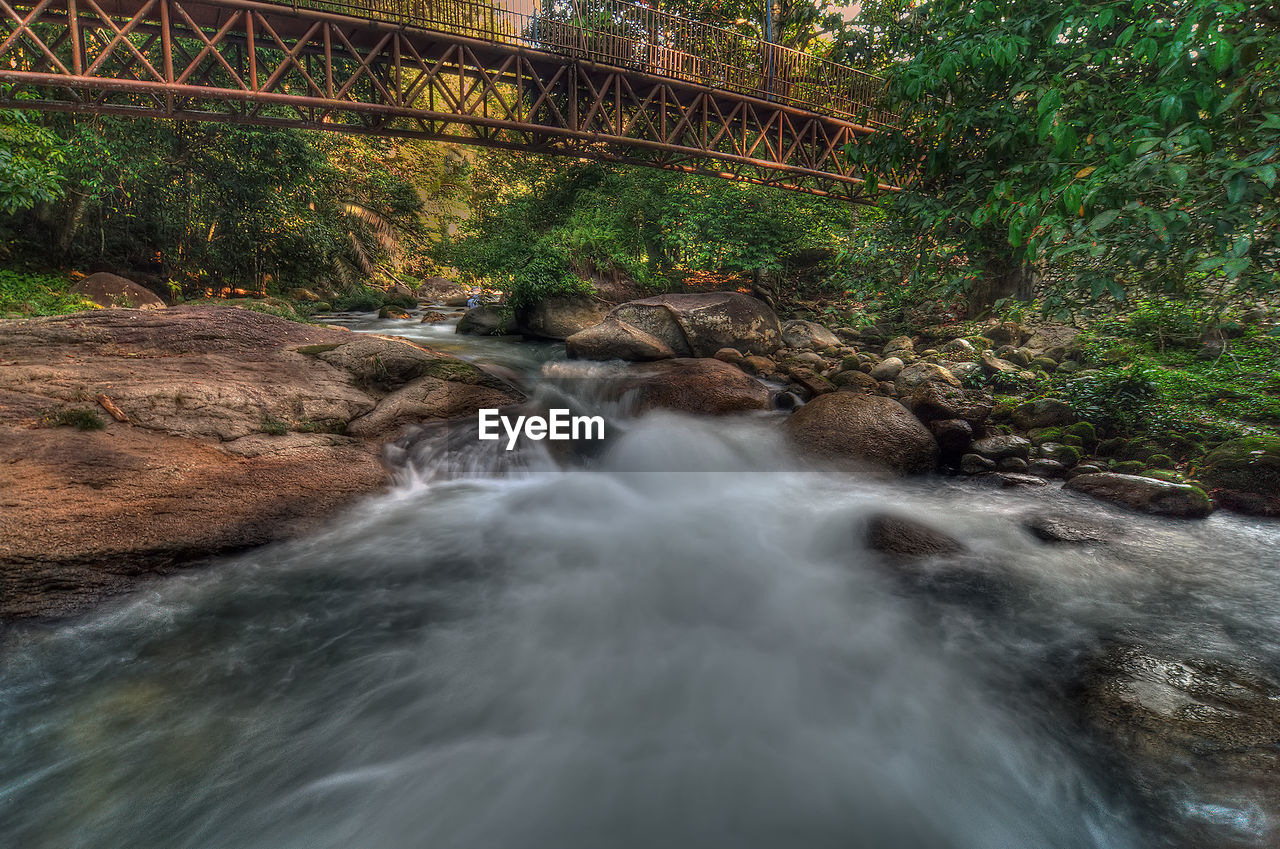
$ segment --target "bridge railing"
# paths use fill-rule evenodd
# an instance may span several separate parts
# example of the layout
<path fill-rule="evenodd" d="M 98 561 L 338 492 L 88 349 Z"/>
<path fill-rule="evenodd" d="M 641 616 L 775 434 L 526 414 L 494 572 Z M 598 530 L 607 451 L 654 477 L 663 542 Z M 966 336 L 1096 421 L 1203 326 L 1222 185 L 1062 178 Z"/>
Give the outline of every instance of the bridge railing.
<path fill-rule="evenodd" d="M 883 106 L 884 79 L 851 67 L 726 29 L 620 0 L 505 0 L 523 5 L 520 10 L 477 0 L 295 0 L 288 5 L 349 14 L 546 51 L 735 92 L 875 126 L 893 123 L 896 116 Z"/>

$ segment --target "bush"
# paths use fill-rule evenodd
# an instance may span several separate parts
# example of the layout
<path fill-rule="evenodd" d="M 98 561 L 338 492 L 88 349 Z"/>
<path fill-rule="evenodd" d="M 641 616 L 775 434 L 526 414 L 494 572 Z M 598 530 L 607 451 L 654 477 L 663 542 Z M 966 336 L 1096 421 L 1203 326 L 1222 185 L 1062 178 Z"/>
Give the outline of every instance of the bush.
<path fill-rule="evenodd" d="M 77 409 L 63 409 L 45 416 L 43 421 L 46 425 L 51 427 L 70 426 L 82 431 L 94 431 L 104 429 L 105 425 L 104 421 L 94 410 L 79 408 Z"/>
<path fill-rule="evenodd" d="M 1134 365 L 1122 370 L 1101 371 L 1071 380 L 1064 386 L 1064 397 L 1077 416 L 1108 432 L 1123 432 L 1144 431 L 1153 423 L 1158 405 L 1163 398 L 1151 369 L 1142 365 Z"/>
<path fill-rule="evenodd" d="M 22 315 L 55 315 L 93 309 L 97 306 L 81 296 L 70 292 L 70 281 L 63 276 L 4 269 L 0 273 L 0 314 L 15 313 Z"/>
<path fill-rule="evenodd" d="M 368 312 L 378 311 L 384 304 L 386 294 L 378 290 L 364 286 L 358 286 L 341 295 L 333 304 L 334 309 L 341 311 Z"/>

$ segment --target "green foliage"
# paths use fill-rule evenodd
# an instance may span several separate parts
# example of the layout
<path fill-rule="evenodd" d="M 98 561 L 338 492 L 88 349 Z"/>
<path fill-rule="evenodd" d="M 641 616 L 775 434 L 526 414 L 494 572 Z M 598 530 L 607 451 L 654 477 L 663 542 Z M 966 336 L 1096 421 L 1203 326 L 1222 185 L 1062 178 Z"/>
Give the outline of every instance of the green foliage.
<path fill-rule="evenodd" d="M 847 206 L 817 198 L 726 181 L 639 168 L 547 160 L 538 156 L 492 156 L 478 172 L 472 205 L 478 214 L 464 226 L 443 257 L 459 268 L 505 288 L 516 305 L 552 294 L 583 290 L 581 279 L 624 279 L 663 289 L 693 272 L 732 274 L 782 271 L 798 263 L 833 255 L 844 237 L 851 216 Z"/>
<path fill-rule="evenodd" d="M 1103 299 L 1121 303 L 1137 290 L 1179 295 L 1200 284 L 1222 293 L 1277 289 L 1280 252 L 1280 204 L 1276 203 L 1280 148 L 1280 20 L 1266 6 L 1215 0 L 1170 2 L 1007 0 L 933 0 L 915 12 L 919 23 L 903 46 L 913 57 L 894 73 L 891 89 L 904 115 L 903 127 L 850 150 L 865 171 L 890 179 L 898 172 L 917 172 L 918 182 L 894 204 L 922 238 L 965 259 L 953 273 L 971 288 L 1034 264 L 1063 274 L 1044 301 L 1051 313 Z"/>
<path fill-rule="evenodd" d="M 1154 370 L 1150 366 L 1136 364 L 1123 369 L 1096 372 L 1068 381 L 1063 388 L 1063 397 L 1075 414 L 1107 432 L 1126 433 L 1148 430 L 1158 420 L 1163 398 Z"/>
<path fill-rule="evenodd" d="M 289 431 L 289 427 L 287 423 L 280 420 L 269 414 L 264 413 L 261 420 L 259 427 L 260 432 L 269 435 L 274 435 L 278 436 L 287 434 Z"/>
<path fill-rule="evenodd" d="M 359 140 L 328 133 L 200 123 L 53 116 L 31 129 L 66 154 L 44 158 L 64 192 L 42 194 L 37 214 L 0 220 L 0 231 L 15 251 L 37 249 L 47 259 L 50 248 L 62 263 L 158 273 L 191 293 L 204 288 L 282 289 L 328 282 L 341 287 L 377 274 L 382 264 L 395 259 L 403 232 L 414 229 L 419 203 L 415 189 L 393 172 L 395 149 L 391 142 Z M 6 148 L 0 131 L 0 154 Z"/>
<path fill-rule="evenodd" d="M 346 291 L 333 305 L 337 311 L 374 312 L 384 305 L 385 293 L 380 290 L 364 286 L 356 286 Z"/>
<path fill-rule="evenodd" d="M 1135 338 L 1156 343 L 1163 350 L 1168 344 L 1179 345 L 1189 345 L 1197 342 L 1206 324 L 1210 319 L 1210 312 L 1206 306 L 1195 302 L 1161 296 L 1140 299 L 1129 315 L 1130 331 Z"/>
<path fill-rule="evenodd" d="M 93 303 L 80 296 L 70 292 L 70 281 L 63 276 L 6 269 L 0 269 L 0 316 L 11 313 L 21 315 L 56 315 L 96 308 Z"/>
<path fill-rule="evenodd" d="M 30 209 L 38 204 L 55 201 L 63 195 L 65 183 L 62 168 L 66 162 L 65 146 L 55 134 L 37 122 L 29 112 L 9 109 L 0 109 L 0 213 L 11 214 Z"/>
<path fill-rule="evenodd" d="M 73 409 L 62 409 L 44 416 L 43 422 L 46 426 L 53 427 L 67 426 L 74 427 L 82 431 L 93 431 L 105 429 L 105 421 L 94 410 L 79 408 Z"/>

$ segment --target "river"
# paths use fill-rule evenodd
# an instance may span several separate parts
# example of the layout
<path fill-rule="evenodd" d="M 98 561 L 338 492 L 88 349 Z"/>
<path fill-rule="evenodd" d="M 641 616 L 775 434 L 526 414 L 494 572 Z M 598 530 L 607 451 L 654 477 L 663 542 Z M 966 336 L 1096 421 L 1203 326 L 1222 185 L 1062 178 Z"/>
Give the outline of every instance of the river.
<path fill-rule="evenodd" d="M 0 649 L 0 843 L 24 849 L 791 849 L 973 849 L 1161 846 L 1187 823 L 1153 821 L 1100 763 L 1096 742 L 1084 738 L 1060 697 L 1079 657 L 1119 632 L 1177 651 L 1280 666 L 1280 527 L 1222 513 L 1194 524 L 1123 514 L 1053 489 L 1006 491 L 946 478 L 903 480 L 805 471 L 788 459 L 771 416 L 718 421 L 658 413 L 623 422 L 603 452 L 580 462 L 480 454 L 461 462 L 427 434 L 402 445 L 394 489 L 357 505 L 317 534 L 166 579 L 70 624 L 9 630 Z M 924 520 L 966 543 L 953 583 L 944 563 L 924 583 L 904 581 L 861 541 L 866 522 L 885 511 Z M 451 327 L 344 317 L 353 329 L 414 334 L 453 353 L 554 386 L 561 348 L 453 336 Z M 1024 521 L 1046 513 L 1087 518 L 1116 529 L 1106 545 L 1049 546 L 1030 535 Z M 1267 846 L 1270 824 L 1243 799 L 1226 814 L 1234 839 Z M 1189 797 L 1181 809 L 1188 821 L 1224 810 Z"/>

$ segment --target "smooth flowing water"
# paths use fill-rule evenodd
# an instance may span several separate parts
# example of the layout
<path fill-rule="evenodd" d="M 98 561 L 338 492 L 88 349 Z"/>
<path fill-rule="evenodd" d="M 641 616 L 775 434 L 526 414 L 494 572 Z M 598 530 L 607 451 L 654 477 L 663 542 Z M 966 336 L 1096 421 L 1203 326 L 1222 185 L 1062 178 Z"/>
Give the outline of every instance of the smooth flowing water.
<path fill-rule="evenodd" d="M 1123 515 L 1053 490 L 1009 493 L 946 480 L 904 481 L 802 471 L 787 455 L 770 417 L 715 421 L 658 413 L 628 422 L 590 463 L 552 464 L 547 456 L 461 463 L 429 433 L 403 446 L 398 486 L 336 518 L 326 532 L 163 581 L 74 624 L 9 632 L 0 646 L 0 844 L 28 849 L 213 849 L 640 849 L 972 849 L 1160 846 L 1165 837 L 1102 778 L 1073 725 L 1055 705 L 1053 681 L 1082 649 L 1119 630 L 1199 654 L 1280 658 L 1280 528 L 1222 515 L 1194 524 Z M 964 566 L 1011 590 L 1003 602 L 913 591 L 861 540 L 868 517 L 886 511 L 924 519 L 965 542 Z M 1047 546 L 1030 536 L 1021 520 L 1046 511 L 1106 520 L 1121 528 L 1108 546 Z M 447 339 L 462 354 L 531 374 L 557 350 Z M 402 327 L 351 318 L 360 328 L 400 332 Z"/>

